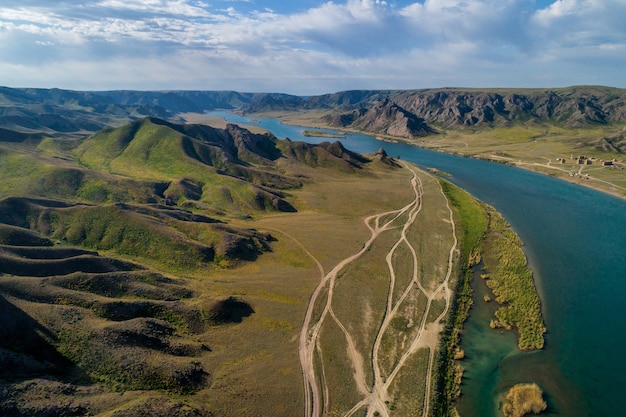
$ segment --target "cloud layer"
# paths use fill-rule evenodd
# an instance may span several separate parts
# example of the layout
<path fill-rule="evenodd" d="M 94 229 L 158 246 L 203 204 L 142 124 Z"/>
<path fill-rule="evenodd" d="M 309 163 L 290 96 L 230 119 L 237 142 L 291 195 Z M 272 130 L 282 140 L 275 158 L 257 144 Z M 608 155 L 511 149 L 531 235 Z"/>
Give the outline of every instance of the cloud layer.
<path fill-rule="evenodd" d="M 442 0 L 407 1 L 357 0 L 320 2 L 308 1 L 295 2 L 224 0 L 210 3 L 194 0 L 89 0 L 80 2 L 37 0 L 5 0 L 0 7 L 0 84 L 12 86 L 32 86 L 83 89 L 233 89 L 243 91 L 276 91 L 300 94 L 314 94 L 348 89 L 413 88 L 452 86 L 483 87 L 552 87 L 577 84 L 598 84 L 626 87 L 626 28 L 622 20 L 626 13 L 626 2 L 622 0 L 557 0 L 551 3 L 537 0 Z"/>

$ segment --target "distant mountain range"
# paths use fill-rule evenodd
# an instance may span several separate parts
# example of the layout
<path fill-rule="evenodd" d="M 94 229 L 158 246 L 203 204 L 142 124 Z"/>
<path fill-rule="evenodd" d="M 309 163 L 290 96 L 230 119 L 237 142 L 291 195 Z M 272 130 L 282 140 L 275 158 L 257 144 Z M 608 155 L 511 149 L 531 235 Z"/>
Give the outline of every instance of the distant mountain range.
<path fill-rule="evenodd" d="M 87 92 L 53 89 L 26 89 L 0 88 L 0 128 L 22 133 L 45 132 L 49 134 L 60 133 L 86 133 L 148 116 L 177 121 L 180 113 L 199 113 L 219 109 L 249 114 L 278 111 L 322 110 L 328 112 L 322 120 L 331 125 L 402 137 L 412 137 L 430 135 L 442 130 L 472 127 L 494 127 L 518 124 L 536 124 L 547 123 L 570 128 L 617 123 L 626 121 L 626 90 L 599 86 L 577 86 L 557 89 L 475 89 L 449 88 L 414 90 L 372 90 L 350 91 L 307 97 L 275 93 L 243 93 L 232 91 L 111 91 Z"/>

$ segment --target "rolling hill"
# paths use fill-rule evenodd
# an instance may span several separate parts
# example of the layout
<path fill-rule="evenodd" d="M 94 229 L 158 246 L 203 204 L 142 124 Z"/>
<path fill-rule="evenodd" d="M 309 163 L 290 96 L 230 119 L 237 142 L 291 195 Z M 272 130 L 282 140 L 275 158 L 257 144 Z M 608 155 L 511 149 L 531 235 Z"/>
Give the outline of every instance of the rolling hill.
<path fill-rule="evenodd" d="M 183 113 L 222 109 L 253 113 L 274 112 L 310 113 L 326 124 L 393 137 L 455 139 L 469 149 L 463 131 L 479 132 L 486 153 L 508 157 L 500 146 L 503 131 L 524 153 L 548 142 L 544 137 L 559 135 L 565 145 L 557 151 L 598 149 L 606 160 L 624 151 L 625 91 L 602 87 L 573 87 L 560 89 L 514 90 L 441 89 L 400 91 L 350 91 L 307 98 L 278 94 L 184 91 L 154 92 L 117 91 L 101 92 L 0 88 L 0 316 L 5 324 L 0 336 L 0 410 L 7 415 L 195 416 L 291 415 L 304 409 L 297 341 L 306 307 L 323 271 L 362 249 L 367 236 L 361 219 L 376 211 L 386 223 L 389 213 L 417 198 L 407 193 L 408 173 L 382 150 L 369 157 L 352 152 L 338 142 L 314 145 L 250 131 L 232 124 L 220 129 L 198 124 L 179 124 Z M 347 314 L 353 310 L 353 288 L 337 302 Z M 371 265 L 349 272 L 359 281 L 371 278 Z M 430 177 L 424 196 L 442 195 L 436 181 Z M 340 364 L 343 353 L 318 359 Z M 428 206 L 434 219 L 444 204 Z M 352 380 L 351 369 L 332 369 Z M 363 325 L 362 315 L 353 316 L 355 328 Z M 369 284 L 355 287 L 364 292 L 375 289 Z M 547 131 L 538 140 L 534 128 Z M 445 134 L 460 131 L 458 139 Z M 371 251 L 383 251 L 384 243 Z M 366 318 L 372 330 L 376 322 Z"/>
<path fill-rule="evenodd" d="M 239 296 L 240 290 L 219 283 L 223 276 L 235 276 L 249 264 L 262 263 L 262 257 L 272 256 L 276 245 L 284 246 L 272 231 L 255 228 L 250 221 L 262 215 L 293 215 L 304 202 L 291 194 L 327 178 L 374 178 L 376 169 L 394 169 L 394 161 L 382 154 L 368 158 L 349 151 L 339 143 L 306 144 L 253 133 L 232 124 L 223 129 L 200 125 L 179 125 L 149 116 L 118 127 L 108 128 L 84 138 L 17 132 L 0 136 L 0 316 L 5 324 L 0 336 L 0 411 L 11 416 L 52 415 L 80 416 L 90 414 L 117 416 L 213 416 L 215 409 L 192 397 L 201 392 L 230 392 L 212 384 L 225 359 L 213 359 L 213 341 L 219 349 L 225 335 L 236 335 L 236 326 L 257 312 L 253 306 Z"/>

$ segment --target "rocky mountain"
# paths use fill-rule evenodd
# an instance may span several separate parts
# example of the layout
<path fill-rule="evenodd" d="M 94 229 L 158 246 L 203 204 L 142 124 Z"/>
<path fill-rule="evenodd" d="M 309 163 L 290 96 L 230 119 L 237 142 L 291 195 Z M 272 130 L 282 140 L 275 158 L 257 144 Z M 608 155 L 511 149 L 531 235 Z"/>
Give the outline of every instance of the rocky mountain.
<path fill-rule="evenodd" d="M 529 122 L 534 123 L 547 122 L 569 127 L 579 127 L 597 124 L 602 125 L 626 120 L 626 91 L 601 87 L 573 87 L 564 89 L 544 90 L 515 90 L 473 91 L 451 90 L 429 91 L 419 94 L 400 93 L 394 98 L 398 103 L 431 123 L 449 127 L 484 125 L 505 125 L 518 122 Z"/>
<path fill-rule="evenodd" d="M 557 89 L 491 89 L 487 90 L 446 88 L 440 89 L 397 91 L 345 92 L 309 98 L 309 104 L 315 103 L 319 108 L 332 108 L 336 113 L 325 120 L 342 120 L 337 125 L 349 121 L 352 113 L 345 113 L 346 108 L 360 111 L 380 108 L 383 103 L 392 102 L 414 117 L 420 119 L 433 130 L 437 128 L 454 129 L 469 127 L 491 127 L 512 125 L 518 123 L 548 123 L 570 128 L 617 123 L 626 121 L 626 90 L 606 87 L 592 87 L 582 86 Z M 364 130 L 375 126 L 363 121 Z M 389 114 L 388 120 L 389 124 L 397 116 Z"/>
<path fill-rule="evenodd" d="M 426 124 L 424 120 L 407 111 L 387 98 L 377 102 L 369 109 L 363 108 L 346 113 L 333 114 L 325 116 L 322 120 L 332 126 L 355 129 L 374 133 L 398 137 L 411 138 L 420 137 L 434 134 L 437 132 Z"/>
<path fill-rule="evenodd" d="M 57 89 L 39 89 L 27 88 L 19 89 L 0 87 L 0 127 L 22 133 L 45 132 L 49 134 L 62 133 L 92 133 L 108 127 L 121 125 L 129 121 L 140 119 L 147 116 L 175 121 L 179 121 L 178 114 L 191 112 L 200 113 L 214 109 L 237 110 L 253 104 L 254 109 L 273 110 L 291 109 L 303 105 L 303 99 L 295 96 L 276 93 L 243 93 L 231 91 L 135 91 L 126 90 L 89 92 Z"/>
<path fill-rule="evenodd" d="M 570 128 L 616 123 L 626 120 L 626 90 L 600 86 L 576 86 L 567 88 L 545 89 L 474 89 L 448 88 L 413 90 L 356 90 L 306 97 L 275 93 L 244 93 L 232 91 L 134 91 L 127 90 L 87 92 L 53 89 L 14 89 L 0 86 L 0 128 L 24 133 L 43 132 L 50 134 L 95 132 L 105 127 L 119 125 L 148 116 L 180 122 L 179 114 L 190 112 L 201 113 L 212 110 L 221 109 L 249 114 L 274 111 L 322 110 L 328 113 L 326 120 L 335 126 L 348 126 L 373 132 L 408 137 L 422 136 L 443 129 L 460 129 L 470 127 L 493 127 L 527 123 L 547 123 Z M 380 113 L 361 118 L 370 110 Z M 398 107 L 385 109 L 390 103 Z"/>

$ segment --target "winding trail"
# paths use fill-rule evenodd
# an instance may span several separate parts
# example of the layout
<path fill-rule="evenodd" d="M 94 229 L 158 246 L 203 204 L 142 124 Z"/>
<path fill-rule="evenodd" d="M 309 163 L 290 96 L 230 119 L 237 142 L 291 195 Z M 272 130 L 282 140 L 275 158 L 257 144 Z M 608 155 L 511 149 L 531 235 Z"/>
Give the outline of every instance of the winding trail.
<path fill-rule="evenodd" d="M 418 254 L 407 233 L 409 229 L 416 221 L 423 207 L 423 184 L 415 168 L 405 163 L 404 167 L 412 172 L 412 177 L 410 181 L 414 196 L 413 200 L 402 208 L 373 215 L 363 220 L 371 235 L 359 251 L 341 261 L 327 273 L 317 259 L 296 239 L 286 234 L 304 250 L 315 262 L 320 274 L 320 281 L 309 300 L 299 339 L 299 350 L 304 386 L 304 417 L 321 417 L 329 414 L 330 400 L 333 391 L 326 381 L 320 341 L 324 324 L 329 318 L 337 325 L 344 337 L 357 391 L 363 398 L 343 415 L 348 417 L 365 408 L 367 416 L 392 416 L 392 411 L 389 406 L 391 385 L 406 365 L 408 360 L 420 349 L 429 349 L 427 369 L 424 377 L 425 391 L 423 400 L 422 416 L 427 416 L 429 412 L 434 361 L 442 322 L 449 310 L 452 296 L 449 286 L 457 247 L 456 231 L 452 210 L 440 186 L 439 190 L 445 199 L 449 217 L 441 220 L 449 224 L 453 242 L 449 250 L 445 275 L 438 280 L 435 289 L 428 290 L 419 279 Z M 401 227 L 400 236 L 387 253 L 385 259 L 389 273 L 388 293 L 381 323 L 375 335 L 373 344 L 367 352 L 373 375 L 373 384 L 369 384 L 363 355 L 359 350 L 354 337 L 333 310 L 332 306 L 336 283 L 339 274 L 347 265 L 358 260 L 384 232 Z M 398 316 L 400 307 L 415 290 L 421 292 L 426 298 L 427 302 L 416 331 L 412 332 L 409 345 L 391 369 L 384 369 L 381 346 L 384 335 L 389 332 L 392 320 Z M 394 301 L 397 283 L 394 262 L 394 253 L 403 245 L 408 249 L 412 260 L 412 276 L 410 281 Z M 445 303 L 444 309 L 432 322 L 428 321 L 433 301 L 443 299 Z"/>

